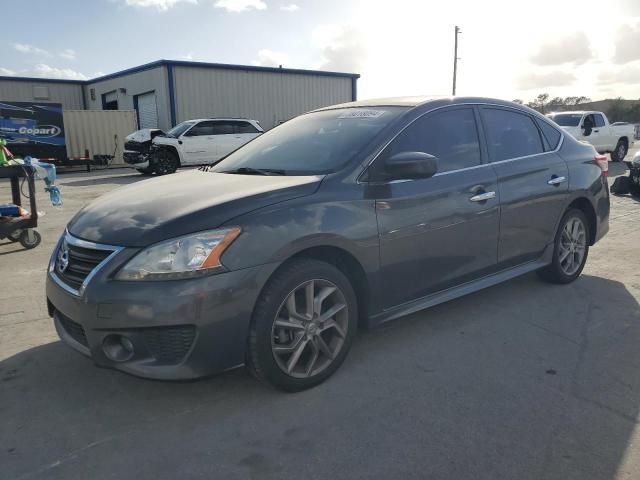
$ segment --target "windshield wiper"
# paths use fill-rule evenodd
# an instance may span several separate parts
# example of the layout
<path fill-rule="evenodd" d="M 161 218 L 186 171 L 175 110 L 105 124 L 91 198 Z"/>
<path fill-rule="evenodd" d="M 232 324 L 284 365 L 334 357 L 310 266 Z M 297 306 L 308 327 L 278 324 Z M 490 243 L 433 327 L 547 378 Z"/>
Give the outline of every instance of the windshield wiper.
<path fill-rule="evenodd" d="M 241 167 L 236 169 L 222 172 L 220 173 L 232 174 L 255 175 L 286 175 L 285 170 L 277 169 L 259 169 L 248 167 Z"/>

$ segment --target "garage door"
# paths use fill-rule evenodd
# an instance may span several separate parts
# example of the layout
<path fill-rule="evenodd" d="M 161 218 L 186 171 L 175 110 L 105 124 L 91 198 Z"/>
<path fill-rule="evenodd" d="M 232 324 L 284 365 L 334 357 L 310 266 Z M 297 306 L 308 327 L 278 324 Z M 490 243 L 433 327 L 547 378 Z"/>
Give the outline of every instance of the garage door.
<path fill-rule="evenodd" d="M 158 118 L 155 92 L 150 92 L 137 96 L 137 105 L 139 125 L 139 129 L 148 128 L 158 128 Z"/>

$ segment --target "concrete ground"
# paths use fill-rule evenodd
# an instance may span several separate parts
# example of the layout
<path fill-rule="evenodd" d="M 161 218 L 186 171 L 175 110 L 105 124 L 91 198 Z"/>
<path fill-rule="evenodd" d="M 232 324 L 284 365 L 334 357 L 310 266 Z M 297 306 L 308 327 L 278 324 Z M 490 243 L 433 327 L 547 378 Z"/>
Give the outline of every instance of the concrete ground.
<path fill-rule="evenodd" d="M 46 311 L 43 285 L 48 257 L 67 220 L 86 202 L 118 186 L 144 180 L 126 169 L 106 172 L 68 174 L 59 177 L 65 203 L 59 210 L 48 206 L 40 190 L 42 246 L 28 252 L 0 240 L 0 479 L 208 478 L 233 479 L 257 478 L 412 479 L 640 479 L 640 304 L 640 203 L 630 197 L 612 197 L 611 231 L 592 251 L 581 279 L 568 286 L 545 285 L 532 274 L 360 334 L 344 366 L 325 384 L 301 394 L 282 394 L 259 385 L 242 369 L 191 383 L 157 383 L 102 369 L 59 342 Z M 613 177 L 624 172 L 624 164 L 611 164 Z M 0 184 L 0 199 L 8 197 L 7 184 Z"/>

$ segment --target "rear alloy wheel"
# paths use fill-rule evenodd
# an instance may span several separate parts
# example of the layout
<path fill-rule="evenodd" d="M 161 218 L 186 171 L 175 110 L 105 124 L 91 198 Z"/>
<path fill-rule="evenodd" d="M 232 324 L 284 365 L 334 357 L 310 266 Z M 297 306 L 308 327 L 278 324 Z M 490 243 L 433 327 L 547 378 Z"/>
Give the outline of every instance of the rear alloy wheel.
<path fill-rule="evenodd" d="M 627 155 L 628 149 L 627 143 L 623 140 L 619 140 L 614 151 L 611 154 L 611 160 L 615 162 L 619 162 L 623 160 Z"/>
<path fill-rule="evenodd" d="M 281 270 L 270 280 L 256 306 L 249 339 L 248 368 L 261 380 L 286 391 L 298 391 L 313 387 L 326 379 L 339 367 L 346 357 L 356 330 L 357 304 L 354 292 L 347 278 L 332 265 L 312 259 L 301 259 L 293 261 Z"/>
<path fill-rule="evenodd" d="M 539 271 L 541 278 L 552 283 L 566 284 L 575 280 L 581 273 L 586 263 L 589 249 L 589 229 L 586 217 L 580 209 L 572 209 L 564 215 L 555 239 L 555 244 L 552 263 L 547 267 Z"/>
<path fill-rule="evenodd" d="M 179 165 L 179 162 L 175 154 L 167 150 L 160 150 L 155 156 L 155 163 L 154 170 L 158 175 L 162 175 L 174 173 L 177 169 Z"/>

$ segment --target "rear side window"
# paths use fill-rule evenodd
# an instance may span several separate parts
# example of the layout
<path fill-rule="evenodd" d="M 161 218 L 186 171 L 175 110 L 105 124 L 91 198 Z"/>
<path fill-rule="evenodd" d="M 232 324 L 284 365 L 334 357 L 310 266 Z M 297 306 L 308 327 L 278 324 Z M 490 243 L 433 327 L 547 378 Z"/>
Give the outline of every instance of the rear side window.
<path fill-rule="evenodd" d="M 383 156 L 387 158 L 398 153 L 415 151 L 427 153 L 435 156 L 439 159 L 438 172 L 443 172 L 471 167 L 479 165 L 481 161 L 480 149 L 476 124 L 473 109 L 464 108 L 444 111 L 423 117 L 417 120 L 403 131 L 399 135 L 389 146 Z"/>
<path fill-rule="evenodd" d="M 555 150 L 558 146 L 561 137 L 561 133 L 555 128 L 550 125 L 546 122 L 537 118 L 536 121 L 542 132 L 547 142 L 548 146 L 547 150 L 550 151 Z"/>
<path fill-rule="evenodd" d="M 235 132 L 235 133 L 240 134 L 252 134 L 259 133 L 258 129 L 255 126 L 248 122 L 238 121 L 239 122 L 234 122 Z"/>
<path fill-rule="evenodd" d="M 509 110 L 484 108 L 482 114 L 488 138 L 488 145 L 493 161 L 499 161 L 539 154 L 544 152 L 541 135 L 532 118 L 528 115 Z"/>
<path fill-rule="evenodd" d="M 605 122 L 603 116 L 600 114 L 596 114 L 594 115 L 595 119 L 595 127 L 601 127 L 605 126 Z"/>

